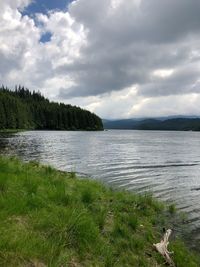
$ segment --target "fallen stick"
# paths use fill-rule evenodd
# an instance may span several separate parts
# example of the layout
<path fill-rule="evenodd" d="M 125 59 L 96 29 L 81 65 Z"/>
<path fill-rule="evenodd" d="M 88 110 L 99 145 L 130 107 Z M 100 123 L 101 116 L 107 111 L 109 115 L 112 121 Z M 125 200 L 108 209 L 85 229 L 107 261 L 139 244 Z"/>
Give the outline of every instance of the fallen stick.
<path fill-rule="evenodd" d="M 171 228 L 170 230 L 169 228 L 165 233 L 162 240 L 161 239 L 160 243 L 154 244 L 153 245 L 156 249 L 164 258 L 169 265 L 175 267 L 175 265 L 173 261 L 170 256 L 170 254 L 173 254 L 173 252 L 169 252 L 167 248 L 167 247 L 169 243 L 169 241 L 168 240 L 172 232 Z"/>

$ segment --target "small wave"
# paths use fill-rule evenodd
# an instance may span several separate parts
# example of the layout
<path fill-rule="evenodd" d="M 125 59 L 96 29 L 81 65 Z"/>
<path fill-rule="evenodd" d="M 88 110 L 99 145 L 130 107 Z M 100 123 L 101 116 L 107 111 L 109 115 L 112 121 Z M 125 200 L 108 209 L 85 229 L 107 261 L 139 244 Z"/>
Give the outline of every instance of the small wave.
<path fill-rule="evenodd" d="M 152 165 L 146 165 L 140 166 L 142 165 L 136 166 L 132 167 L 135 169 L 147 169 L 162 168 L 181 167 L 185 167 L 196 166 L 200 164 L 194 163 L 183 163 L 181 164 L 168 164 Z"/>
<path fill-rule="evenodd" d="M 191 188 L 191 191 L 200 191 L 200 187 L 195 187 L 197 188 Z"/>

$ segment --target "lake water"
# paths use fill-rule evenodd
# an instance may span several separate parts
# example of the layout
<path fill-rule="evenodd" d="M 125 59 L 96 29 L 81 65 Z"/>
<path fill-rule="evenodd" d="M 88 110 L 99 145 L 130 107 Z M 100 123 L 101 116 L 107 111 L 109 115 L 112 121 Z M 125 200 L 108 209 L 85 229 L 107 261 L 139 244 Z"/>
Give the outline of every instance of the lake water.
<path fill-rule="evenodd" d="M 162 200 L 176 203 L 177 207 L 188 214 L 190 233 L 196 244 L 198 244 L 200 239 L 200 132 L 135 131 L 123 130 L 108 130 L 110 131 L 94 132 L 36 131 L 24 132 L 13 135 L 8 135 L 0 136 L 0 153 L 8 155 L 16 155 L 25 160 L 36 160 L 43 163 L 52 165 L 57 168 L 66 171 L 75 171 L 93 178 L 102 180 L 106 183 L 112 186 L 128 190 L 139 192 L 151 191 L 157 197 Z"/>

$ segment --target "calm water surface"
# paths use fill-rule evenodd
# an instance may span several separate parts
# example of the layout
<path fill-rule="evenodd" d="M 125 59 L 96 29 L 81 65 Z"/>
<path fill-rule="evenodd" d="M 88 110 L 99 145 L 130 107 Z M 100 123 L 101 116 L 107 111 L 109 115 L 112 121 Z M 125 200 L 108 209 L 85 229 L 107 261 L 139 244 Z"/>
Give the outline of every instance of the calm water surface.
<path fill-rule="evenodd" d="M 180 210 L 188 213 L 191 235 L 198 243 L 200 239 L 200 132 L 137 131 L 119 130 L 111 130 L 102 132 L 75 132 L 33 131 L 20 133 L 8 136 L 0 136 L 0 153 L 8 155 L 16 155 L 25 160 L 37 160 L 43 163 L 52 165 L 59 169 L 67 171 L 75 171 L 103 181 L 112 186 L 139 192 L 149 191 L 153 192 L 155 196 L 163 200 L 175 202 Z"/>

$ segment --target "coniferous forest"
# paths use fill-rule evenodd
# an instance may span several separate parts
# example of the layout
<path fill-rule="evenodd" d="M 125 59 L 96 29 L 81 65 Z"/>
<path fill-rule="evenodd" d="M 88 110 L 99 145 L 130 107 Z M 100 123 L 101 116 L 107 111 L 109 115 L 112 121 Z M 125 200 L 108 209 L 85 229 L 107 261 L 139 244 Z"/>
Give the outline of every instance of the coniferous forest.
<path fill-rule="evenodd" d="M 75 106 L 68 105 L 60 103 L 51 102 L 43 96 L 38 92 L 32 92 L 25 88 L 20 86 L 16 87 L 14 91 L 9 90 L 3 86 L 0 89 L 0 129 L 25 129 L 48 130 L 103 130 L 103 125 L 101 119 L 96 115 L 88 111 Z"/>

